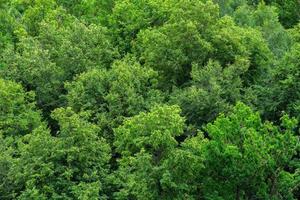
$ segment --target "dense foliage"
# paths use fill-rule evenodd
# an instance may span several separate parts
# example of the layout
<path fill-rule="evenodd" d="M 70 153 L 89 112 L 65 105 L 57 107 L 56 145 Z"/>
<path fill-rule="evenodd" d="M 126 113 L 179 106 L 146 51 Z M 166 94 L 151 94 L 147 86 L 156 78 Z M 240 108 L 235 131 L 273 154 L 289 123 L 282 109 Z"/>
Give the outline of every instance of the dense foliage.
<path fill-rule="evenodd" d="M 300 200 L 300 145 L 299 141 L 300 95 L 300 0 L 125 0 L 0 0 L 0 199 L 39 200 L 53 199 L 58 200 L 72 199 L 85 200 L 107 199 L 154 200 L 158 199 L 221 200 Z"/>

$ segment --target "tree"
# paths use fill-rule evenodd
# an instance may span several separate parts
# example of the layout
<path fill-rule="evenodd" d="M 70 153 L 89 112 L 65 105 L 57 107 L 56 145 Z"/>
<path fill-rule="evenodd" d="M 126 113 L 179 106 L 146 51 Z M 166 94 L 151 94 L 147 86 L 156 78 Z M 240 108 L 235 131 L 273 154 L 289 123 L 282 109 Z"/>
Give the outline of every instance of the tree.
<path fill-rule="evenodd" d="M 132 0 L 126 1 L 116 0 L 110 18 L 109 24 L 112 30 L 113 35 L 118 47 L 119 47 L 121 54 L 125 54 L 126 52 L 130 52 L 131 46 L 131 41 L 135 38 L 137 33 L 141 30 L 154 25 L 162 23 L 163 19 L 163 15 L 159 11 L 159 5 L 156 0 L 152 1 L 153 0 L 141 0 L 143 1 Z"/>
<path fill-rule="evenodd" d="M 23 29 L 29 34 L 33 36 L 39 35 L 38 34 L 40 30 L 39 23 L 43 21 L 47 16 L 50 13 L 57 8 L 57 4 L 56 4 L 55 0 L 29 0 L 31 1 L 23 0 L 19 0 L 15 1 L 12 1 L 12 7 L 15 8 L 17 18 L 22 22 L 19 24 L 19 28 Z"/>
<path fill-rule="evenodd" d="M 237 10 L 239 7 L 247 5 L 248 1 L 246 0 L 214 0 L 215 3 L 218 4 L 218 5 L 220 9 L 220 14 L 223 16 L 228 15 L 232 16 L 236 9 Z"/>
<path fill-rule="evenodd" d="M 229 198 L 236 199 L 250 199 L 255 197 L 265 199 L 280 199 L 284 198 L 291 199 L 297 199 L 293 194 L 298 183 L 296 182 L 298 174 L 294 171 L 286 171 L 291 162 L 299 144 L 299 140 L 293 131 L 297 124 L 297 120 L 288 118 L 287 116 L 282 117 L 282 124 L 279 128 L 268 122 L 262 122 L 258 113 L 254 113 L 251 109 L 243 104 L 239 103 L 234 108 L 233 112 L 227 116 L 222 115 L 212 123 L 206 126 L 206 131 L 211 139 L 204 150 L 205 158 L 206 173 L 204 181 L 205 184 L 203 189 L 205 198 L 210 199 L 225 199 Z"/>
<path fill-rule="evenodd" d="M 249 26 L 257 29 L 261 31 L 263 36 L 268 43 L 270 49 L 277 57 L 282 57 L 285 53 L 290 48 L 291 44 L 291 39 L 279 20 L 278 11 L 277 13 L 276 7 L 266 5 L 262 3 L 256 7 L 243 5 L 245 6 L 238 7 L 238 8 L 233 14 L 235 21 L 240 25 L 245 26 Z"/>
<path fill-rule="evenodd" d="M 243 78 L 244 83 L 249 86 L 253 84 L 258 84 L 262 78 L 266 76 L 269 71 L 271 60 L 272 62 L 272 54 L 260 32 L 254 29 L 250 28 L 242 28 L 236 25 L 232 19 L 233 18 L 225 17 L 220 19 L 216 25 L 212 28 L 212 32 L 209 39 L 213 45 L 215 50 L 213 56 L 214 59 L 220 62 L 223 66 L 229 65 L 236 62 L 236 59 L 242 58 L 250 60 L 250 65 L 248 71 Z"/>
<path fill-rule="evenodd" d="M 107 16 L 110 14 L 114 5 L 114 0 L 94 0 L 90 1 L 66 0 L 58 0 L 57 3 L 62 6 L 71 14 L 77 17 L 78 18 L 83 20 L 89 23 L 99 24 L 100 23 L 103 25 L 107 25 L 109 20 Z"/>
<path fill-rule="evenodd" d="M 158 71 L 161 77 L 160 78 L 161 82 L 160 87 L 164 89 L 171 89 L 173 84 L 180 86 L 188 80 L 192 61 L 200 64 L 205 63 L 209 54 L 212 50 L 211 44 L 202 37 L 198 30 L 198 26 L 192 21 L 181 21 L 173 24 L 167 24 L 161 27 L 154 29 L 142 31 L 138 34 L 135 49 L 136 55 L 140 58 L 140 62 Z"/>
<path fill-rule="evenodd" d="M 294 200 L 300 197 L 299 127 L 300 99 L 299 87 L 300 47 L 299 0 L 102 0 L 0 0 L 0 199 L 8 200 L 47 199 L 85 199 L 180 200 L 215 200 L 240 199 Z"/>
<path fill-rule="evenodd" d="M 220 62 L 221 65 L 225 67 L 235 62 L 240 57 L 250 60 L 250 68 L 248 72 L 244 77 L 244 81 L 249 85 L 260 81 L 261 75 L 265 76 L 268 71 L 273 55 L 264 39 L 259 31 L 249 27 L 238 27 L 230 17 L 225 17 L 218 19 L 215 15 L 214 5 L 210 5 L 208 14 L 203 16 L 193 15 L 185 15 L 181 13 L 177 13 L 178 19 L 173 22 L 172 20 L 160 27 L 140 31 L 135 42 L 134 53 L 144 65 L 152 67 L 159 72 L 161 76 L 162 88 L 169 89 L 174 85 L 180 87 L 188 82 L 192 64 L 196 63 L 201 66 L 205 66 L 210 58 Z M 200 6 L 191 11 L 204 13 L 200 10 L 204 9 L 205 4 L 198 4 Z"/>
<path fill-rule="evenodd" d="M 37 105 L 44 110 L 45 113 L 49 113 L 55 107 L 60 104 L 59 100 L 59 96 L 62 92 L 63 71 L 56 64 L 51 61 L 50 57 L 49 52 L 43 49 L 40 43 L 36 40 L 32 38 L 28 37 L 29 38 L 22 38 L 21 42 L 18 45 L 16 53 L 11 47 L 7 49 L 4 55 L 4 68 L 0 70 L 0 74 L 3 78 L 19 82 L 22 84 L 27 91 L 33 91 L 36 93 L 36 97 Z"/>
<path fill-rule="evenodd" d="M 273 70 L 272 76 L 269 77 L 268 84 L 258 90 L 257 91 L 258 100 L 256 105 L 264 114 L 268 119 L 275 120 L 281 116 L 284 111 L 292 116 L 298 117 L 299 103 L 299 95 L 296 88 L 298 88 L 299 80 L 299 69 L 300 47 L 297 42 L 288 53 L 281 59 Z"/>
<path fill-rule="evenodd" d="M 15 26 L 16 22 L 14 17 L 13 17 L 12 13 L 9 8 L 11 8 L 5 0 L 1 0 L 0 3 L 0 55 L 1 55 L 3 51 L 7 46 L 12 45 L 14 37 L 13 31 L 14 31 Z M 2 66 L 2 60 L 0 63 L 0 69 Z"/>
<path fill-rule="evenodd" d="M 109 193 L 107 191 L 109 172 L 110 147 L 103 138 L 99 136 L 99 128 L 94 125 L 87 122 L 80 116 L 76 114 L 70 108 L 62 109 L 57 109 L 52 113 L 52 117 L 59 122 L 60 129 L 56 137 L 51 136 L 47 129 L 39 128 L 24 138 L 23 143 L 20 147 L 20 157 L 15 162 L 9 173 L 11 179 L 14 180 L 15 197 L 19 199 L 93 199 L 106 198 Z"/>
<path fill-rule="evenodd" d="M 114 59 L 118 58 L 118 54 L 116 50 L 113 46 L 107 29 L 99 25 L 86 25 L 78 20 L 76 19 L 69 19 L 69 17 L 62 15 L 62 22 L 59 20 L 52 20 L 51 18 L 47 21 L 41 23 L 42 30 L 37 38 L 46 50 L 48 50 L 52 61 L 56 63 L 56 65 L 63 69 L 65 73 L 65 81 L 71 80 L 74 76 L 90 69 L 98 68 L 109 68 Z"/>
<path fill-rule="evenodd" d="M 9 179 L 9 175 L 8 174 L 10 170 L 12 165 L 13 159 L 17 157 L 20 153 L 18 149 L 18 143 L 20 139 L 24 136 L 30 134 L 34 130 L 40 126 L 44 126 L 41 120 L 40 112 L 36 108 L 34 100 L 34 92 L 25 92 L 21 85 L 11 81 L 0 79 L 0 153 L 0 198 L 3 199 L 13 199 L 13 180 Z"/>
<path fill-rule="evenodd" d="M 300 22 L 299 24 L 294 27 L 294 28 L 289 30 L 289 32 L 292 38 L 293 38 L 293 42 L 296 43 L 300 43 Z"/>
<path fill-rule="evenodd" d="M 183 89 L 176 89 L 170 97 L 170 104 L 179 104 L 185 117 L 186 117 L 188 124 L 201 128 L 201 126 L 213 120 L 221 113 L 229 111 L 231 107 L 231 105 L 242 99 L 242 93 L 248 89 L 244 85 L 242 78 L 247 72 L 249 68 L 249 62 L 245 59 L 240 59 L 235 63 L 224 68 L 217 62 L 211 61 L 204 67 L 197 65 L 193 66 L 191 74 L 192 80 L 189 86 Z"/>
<path fill-rule="evenodd" d="M 4 138 L 9 137 L 19 137 L 31 133 L 33 130 L 41 125 L 41 118 L 40 113 L 37 109 L 35 105 L 34 98 L 34 92 L 25 92 L 21 85 L 11 81 L 0 79 L 0 130 L 1 134 Z"/>
<path fill-rule="evenodd" d="M 0 198 L 3 199 L 13 199 L 13 195 L 12 191 L 14 190 L 14 187 L 12 183 L 14 181 L 9 179 L 8 173 L 12 165 L 13 161 L 13 155 L 17 153 L 14 147 L 17 139 L 13 139 L 12 137 L 5 137 L 1 129 L 0 131 L 0 152 L 1 150 L 0 157 L 0 179 L 1 183 L 0 186 Z"/>
<path fill-rule="evenodd" d="M 300 7 L 300 2 L 296 0 L 285 1 L 279 0 L 266 0 L 266 3 L 273 5 L 277 7 L 279 11 L 280 20 L 283 25 L 288 28 L 289 28 L 298 23 L 300 19 L 300 15 L 299 11 Z"/>
<path fill-rule="evenodd" d="M 151 109 L 149 113 L 141 113 L 125 121 L 123 125 L 115 129 L 115 143 L 116 149 L 122 156 L 119 162 L 120 167 L 117 173 L 118 178 L 117 180 L 121 190 L 115 193 L 115 199 L 151 199 L 164 198 L 171 194 L 165 193 L 161 178 L 163 173 L 162 164 L 175 149 L 177 145 L 176 136 L 180 136 L 183 132 L 184 124 L 184 119 L 179 115 L 180 109 L 176 106 L 158 106 Z"/>
<path fill-rule="evenodd" d="M 172 88 L 172 85 L 179 86 L 183 85 L 189 78 L 190 69 L 193 62 L 201 64 L 205 64 L 210 54 L 213 50 L 211 44 L 207 41 L 205 36 L 207 35 L 211 26 L 216 23 L 218 16 L 217 7 L 210 1 L 204 3 L 201 1 L 184 1 L 180 2 L 170 1 L 164 5 L 168 12 L 169 19 L 163 25 L 142 30 L 138 33 L 136 41 L 133 43 L 134 47 L 133 51 L 139 59 L 141 63 L 158 71 L 161 77 L 161 88 L 168 90 Z"/>
<path fill-rule="evenodd" d="M 213 22 L 217 18 L 218 14 L 217 6 L 210 1 L 202 1 L 194 0 L 190 1 L 184 0 L 170 0 L 166 1 L 154 0 L 143 0 L 141 1 L 133 0 L 127 1 L 116 1 L 111 17 L 111 25 L 117 44 L 120 48 L 122 53 L 131 52 L 132 45 L 138 33 L 143 30 L 159 27 L 167 23 L 175 24 L 178 21 L 190 21 L 201 24 L 203 22 L 202 26 L 198 27 L 205 31 L 205 25 Z"/>
<path fill-rule="evenodd" d="M 67 83 L 66 86 L 68 93 L 66 97 L 69 105 L 77 112 L 90 112 L 90 121 L 97 123 L 103 130 L 108 138 L 112 138 L 112 128 L 117 127 L 123 121 L 124 117 L 130 117 L 135 115 L 142 111 L 148 110 L 155 104 L 163 101 L 163 96 L 159 90 L 157 90 L 157 74 L 154 70 L 147 68 L 141 66 L 133 60 L 128 58 L 121 61 L 115 62 L 110 70 L 92 70 L 82 74 L 76 78 L 73 82 Z"/>
<path fill-rule="evenodd" d="M 106 29 L 100 26 L 93 25 L 87 26 L 77 20 L 70 22 L 70 18 L 58 12 L 54 16 L 55 20 L 51 20 L 40 24 L 41 30 L 39 35 L 35 37 L 31 37 L 27 35 L 21 37 L 16 49 L 12 47 L 6 49 L 3 55 L 3 59 L 4 67 L 0 71 L 1 76 L 7 79 L 18 81 L 29 91 L 31 90 L 35 91 L 37 99 L 37 105 L 44 111 L 44 115 L 49 118 L 49 115 L 52 110 L 64 104 L 64 100 L 60 97 L 65 93 L 64 82 L 72 80 L 74 76 L 83 72 L 89 69 L 98 68 L 109 68 L 113 59 L 117 54 L 110 42 Z M 59 19 L 62 19 L 62 23 Z"/>

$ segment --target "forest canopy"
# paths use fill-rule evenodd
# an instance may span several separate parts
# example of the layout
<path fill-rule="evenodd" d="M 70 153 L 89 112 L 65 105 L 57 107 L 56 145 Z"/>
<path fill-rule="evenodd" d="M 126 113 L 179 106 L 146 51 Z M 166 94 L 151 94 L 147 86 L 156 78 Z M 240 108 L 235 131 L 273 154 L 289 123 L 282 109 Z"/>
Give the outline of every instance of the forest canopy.
<path fill-rule="evenodd" d="M 300 200 L 300 145 L 299 141 L 300 97 L 300 0 L 74 0 L 0 0 L 0 200 L 39 200 L 98 200 L 160 200 Z"/>

